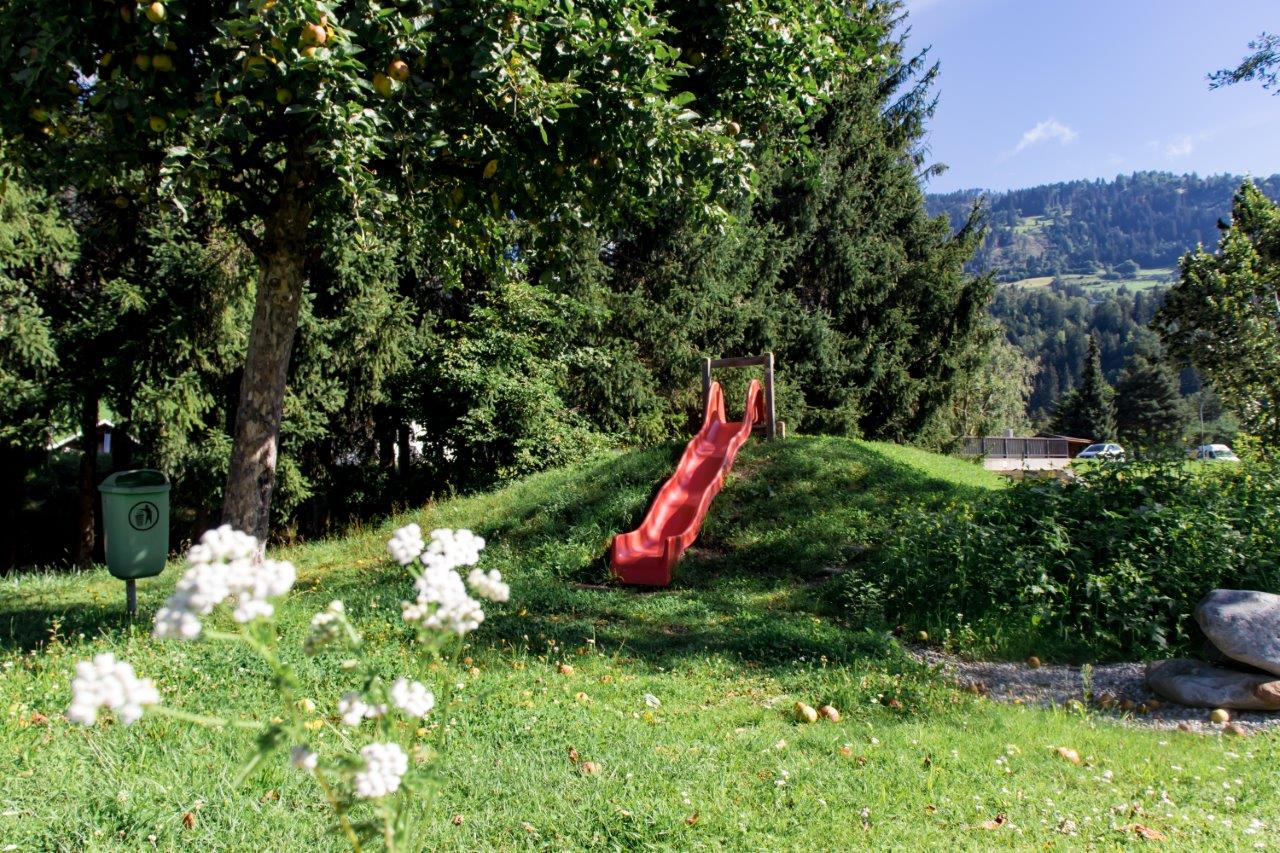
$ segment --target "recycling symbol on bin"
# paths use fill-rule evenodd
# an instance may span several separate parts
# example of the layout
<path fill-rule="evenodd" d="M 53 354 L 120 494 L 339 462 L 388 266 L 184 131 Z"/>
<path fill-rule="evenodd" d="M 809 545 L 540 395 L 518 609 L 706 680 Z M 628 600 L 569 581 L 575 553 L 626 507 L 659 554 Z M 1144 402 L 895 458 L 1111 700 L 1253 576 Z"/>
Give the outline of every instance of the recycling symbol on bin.
<path fill-rule="evenodd" d="M 143 501 L 133 506 L 129 512 L 129 523 L 132 528 L 139 531 L 146 531 L 155 526 L 159 519 L 159 511 L 155 504 L 149 501 Z"/>

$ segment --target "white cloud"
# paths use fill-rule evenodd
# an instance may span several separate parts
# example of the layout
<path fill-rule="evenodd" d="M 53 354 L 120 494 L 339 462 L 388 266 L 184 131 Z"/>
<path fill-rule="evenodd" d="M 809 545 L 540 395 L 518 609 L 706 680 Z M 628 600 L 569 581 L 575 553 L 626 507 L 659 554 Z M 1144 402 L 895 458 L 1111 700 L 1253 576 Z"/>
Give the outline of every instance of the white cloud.
<path fill-rule="evenodd" d="M 1194 148 L 1194 143 L 1192 137 L 1184 135 L 1168 143 L 1164 147 L 1164 153 L 1167 158 L 1174 159 L 1187 156 L 1191 154 Z"/>
<path fill-rule="evenodd" d="M 1069 144 L 1078 138 L 1078 133 L 1070 127 L 1063 124 L 1053 117 L 1037 124 L 1023 134 L 1013 153 L 1017 154 L 1031 146 L 1050 141 L 1057 141 L 1063 145 Z"/>

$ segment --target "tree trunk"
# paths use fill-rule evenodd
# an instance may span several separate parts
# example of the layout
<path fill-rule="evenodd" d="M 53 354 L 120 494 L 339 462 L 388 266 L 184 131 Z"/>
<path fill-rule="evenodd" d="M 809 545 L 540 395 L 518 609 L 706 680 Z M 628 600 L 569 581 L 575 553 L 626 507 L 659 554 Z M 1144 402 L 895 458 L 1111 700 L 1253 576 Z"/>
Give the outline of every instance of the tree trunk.
<path fill-rule="evenodd" d="M 122 404 L 119 421 L 113 426 L 111 447 L 111 467 L 113 471 L 125 470 L 131 467 L 133 460 L 133 445 L 128 433 L 132 426 L 132 401 L 128 400 Z"/>
<path fill-rule="evenodd" d="M 312 215 L 312 206 L 305 192 L 310 180 L 310 165 L 304 153 L 290 158 L 283 190 L 265 221 L 265 236 L 257 258 L 260 268 L 252 327 L 240 387 L 233 446 L 224 497 L 222 521 L 266 541 L 269 531 L 270 503 L 276 475 L 279 437 L 291 351 L 298 324 L 303 287 L 307 237 Z"/>
<path fill-rule="evenodd" d="M 398 460 L 397 473 L 402 479 L 408 476 L 410 469 L 412 448 L 411 447 L 411 436 L 410 425 L 401 423 L 397 428 L 397 454 Z"/>
<path fill-rule="evenodd" d="M 15 447 L 0 443 L 0 575 L 5 575 L 16 566 L 18 555 L 19 517 L 23 485 L 27 469 L 27 454 Z"/>
<path fill-rule="evenodd" d="M 393 469 L 395 464 L 395 444 L 396 436 L 394 423 L 386 413 L 375 417 L 375 424 L 374 428 L 378 454 L 378 463 L 381 468 L 389 470 Z"/>
<path fill-rule="evenodd" d="M 95 518 L 98 447 L 98 420 L 99 398 L 96 391 L 87 390 L 81 401 L 80 425 L 82 452 L 79 472 L 76 547 L 76 565 L 82 568 L 90 567 L 93 561 L 95 540 Z"/>

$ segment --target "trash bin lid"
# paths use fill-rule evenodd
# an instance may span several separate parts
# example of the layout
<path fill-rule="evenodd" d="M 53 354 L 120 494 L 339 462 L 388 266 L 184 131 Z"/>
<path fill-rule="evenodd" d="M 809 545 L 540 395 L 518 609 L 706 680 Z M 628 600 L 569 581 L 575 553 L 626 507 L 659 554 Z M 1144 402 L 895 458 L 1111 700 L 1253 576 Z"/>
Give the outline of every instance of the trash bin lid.
<path fill-rule="evenodd" d="M 117 472 L 108 476 L 98 487 L 99 491 L 105 493 L 127 494 L 134 493 L 161 493 L 169 491 L 170 485 L 166 476 L 160 471 L 152 469 L 135 469 Z"/>

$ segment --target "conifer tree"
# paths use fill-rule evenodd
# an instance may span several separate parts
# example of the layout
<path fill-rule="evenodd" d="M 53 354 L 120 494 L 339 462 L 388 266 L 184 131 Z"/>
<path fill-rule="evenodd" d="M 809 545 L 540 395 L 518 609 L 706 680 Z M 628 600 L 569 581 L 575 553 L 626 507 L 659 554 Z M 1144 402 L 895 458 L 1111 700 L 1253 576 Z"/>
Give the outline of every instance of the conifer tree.
<path fill-rule="evenodd" d="M 778 358 L 781 395 L 778 406 L 791 429 L 914 440 L 938 429 L 956 391 L 985 358 L 988 339 L 985 311 L 992 287 L 989 278 L 967 276 L 962 269 L 983 235 L 976 210 L 955 234 L 945 218 L 929 218 L 920 187 L 918 145 L 932 108 L 936 69 L 905 56 L 900 38 L 887 32 L 870 52 L 886 58 L 850 76 L 813 132 L 811 157 L 796 157 L 782 140 L 762 139 L 757 198 L 727 227 L 712 233 L 673 205 L 647 226 L 625 229 L 604 251 L 612 310 L 600 346 L 616 355 L 614 378 L 630 390 L 608 389 L 608 397 L 628 406 L 643 403 L 648 413 L 634 419 L 648 423 L 662 419 L 674 432 L 688 428 L 683 416 L 698 406 L 698 357 L 773 350 Z M 627 352 L 620 342 L 637 342 L 639 352 Z"/>
<path fill-rule="evenodd" d="M 1186 419 L 1185 405 L 1179 392 L 1178 378 L 1166 362 L 1156 353 L 1144 348 L 1129 358 L 1116 386 L 1116 424 L 1119 437 L 1128 444 L 1149 452 L 1171 449 L 1180 443 Z"/>
<path fill-rule="evenodd" d="M 54 200 L 31 186 L 19 170 L 0 159 L 0 574 L 10 569 L 16 560 L 20 526 L 17 515 L 26 473 L 36 464 L 49 436 L 50 422 L 56 402 L 51 393 L 59 363 L 55 330 L 41 299 L 42 294 L 65 279 L 80 250 L 75 231 Z"/>
<path fill-rule="evenodd" d="M 1110 441 L 1116 439 L 1116 421 L 1113 390 L 1107 382 L 1102 371 L 1097 337 L 1091 335 L 1080 385 L 1060 399 L 1054 413 L 1053 430 L 1059 434 L 1090 439 L 1096 442 Z"/>

